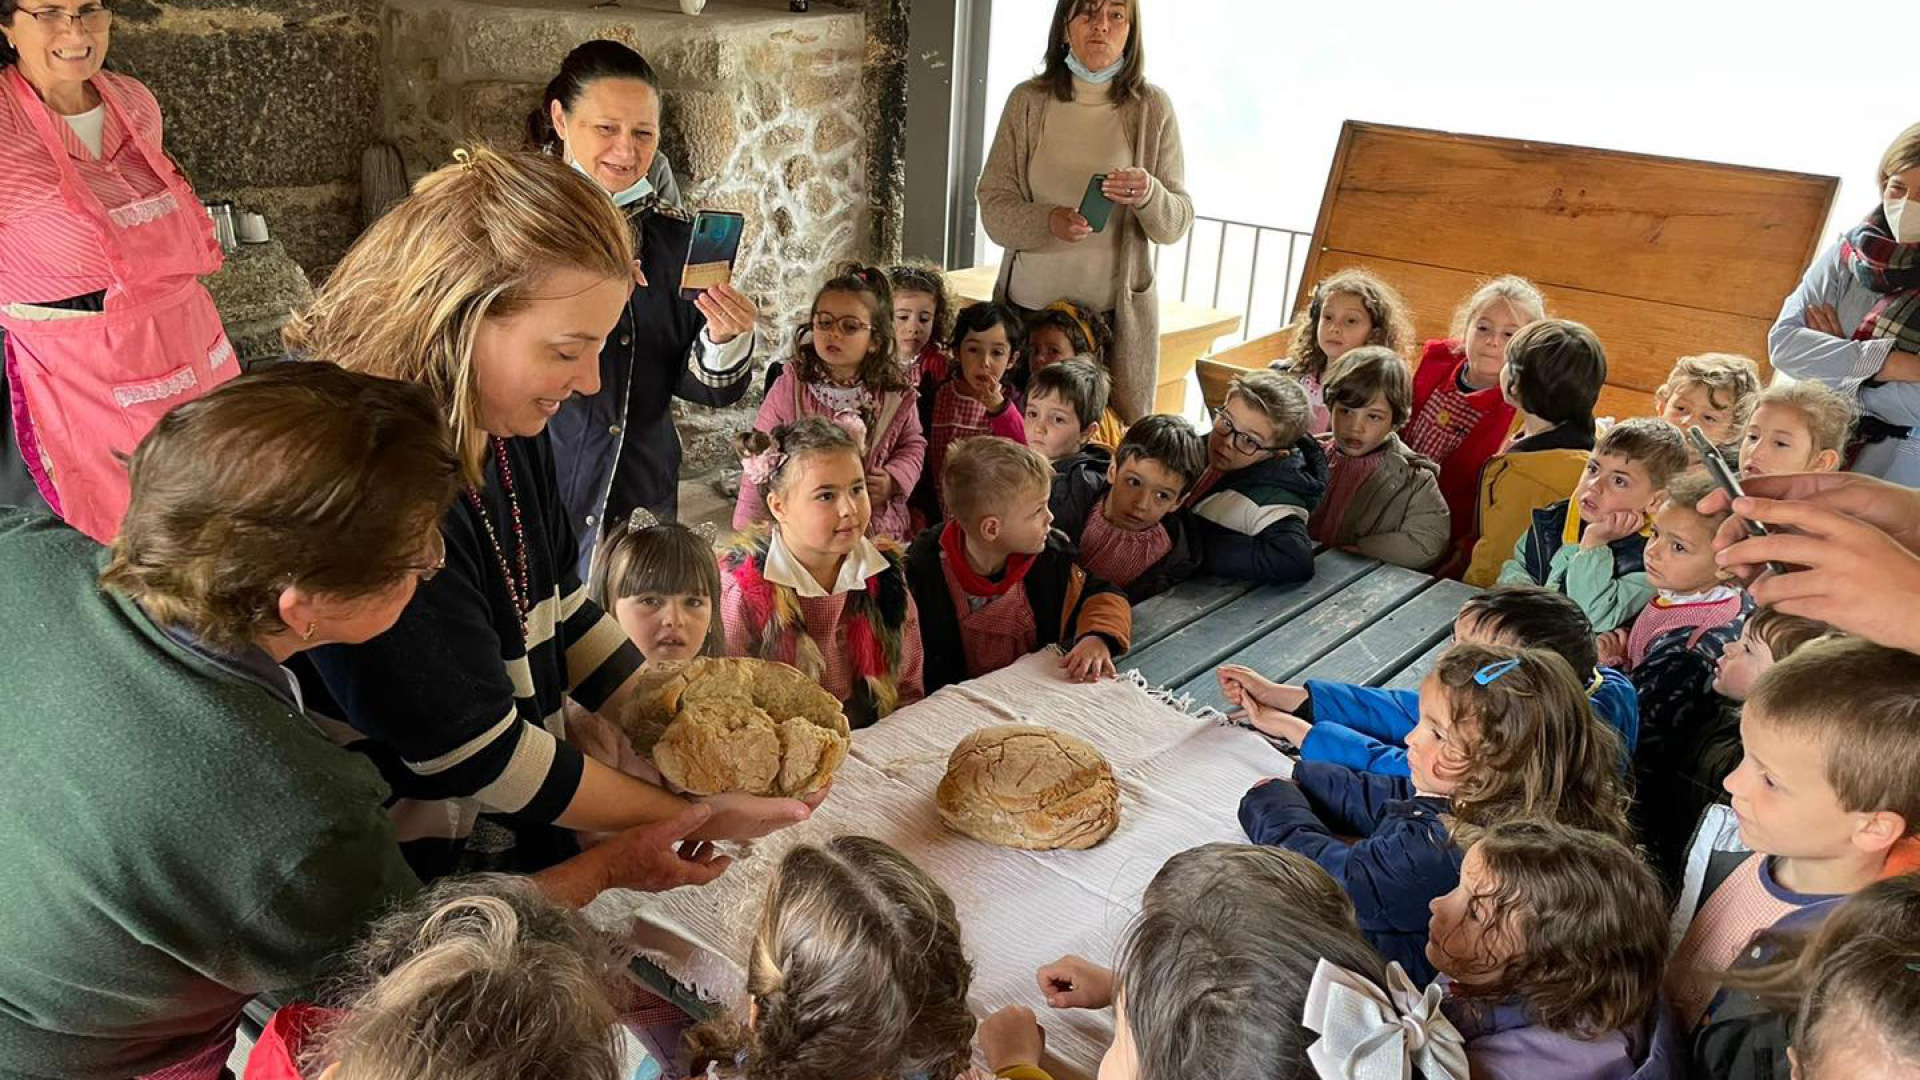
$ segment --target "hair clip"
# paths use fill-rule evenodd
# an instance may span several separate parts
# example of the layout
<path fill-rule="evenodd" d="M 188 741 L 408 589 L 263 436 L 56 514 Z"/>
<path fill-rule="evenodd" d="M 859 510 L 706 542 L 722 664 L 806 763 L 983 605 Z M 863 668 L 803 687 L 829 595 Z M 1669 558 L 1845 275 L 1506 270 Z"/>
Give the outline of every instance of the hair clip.
<path fill-rule="evenodd" d="M 765 487 L 770 482 L 787 460 L 787 455 L 775 447 L 770 447 L 758 453 L 742 456 L 743 475 L 747 481 L 759 487 Z"/>
<path fill-rule="evenodd" d="M 626 531 L 630 534 L 661 525 L 662 523 L 651 511 L 644 507 L 637 507 L 629 517 Z"/>
<path fill-rule="evenodd" d="M 1507 660 L 1495 662 L 1487 665 L 1478 670 L 1474 675 L 1474 681 L 1479 685 L 1484 687 L 1498 680 L 1515 669 L 1520 663 L 1520 658 L 1516 657 Z"/>
<path fill-rule="evenodd" d="M 452 152 L 453 161 L 464 169 L 472 170 L 473 164 L 472 154 L 466 147 L 456 147 Z"/>

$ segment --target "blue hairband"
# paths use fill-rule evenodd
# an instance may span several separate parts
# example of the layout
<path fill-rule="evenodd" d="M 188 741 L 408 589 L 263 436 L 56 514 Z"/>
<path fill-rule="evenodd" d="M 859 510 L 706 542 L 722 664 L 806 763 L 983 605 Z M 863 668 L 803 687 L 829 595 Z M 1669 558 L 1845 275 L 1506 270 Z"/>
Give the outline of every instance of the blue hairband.
<path fill-rule="evenodd" d="M 1474 674 L 1474 679 L 1477 684 L 1484 687 L 1496 681 L 1516 668 L 1521 660 L 1517 657 L 1485 665 Z"/>

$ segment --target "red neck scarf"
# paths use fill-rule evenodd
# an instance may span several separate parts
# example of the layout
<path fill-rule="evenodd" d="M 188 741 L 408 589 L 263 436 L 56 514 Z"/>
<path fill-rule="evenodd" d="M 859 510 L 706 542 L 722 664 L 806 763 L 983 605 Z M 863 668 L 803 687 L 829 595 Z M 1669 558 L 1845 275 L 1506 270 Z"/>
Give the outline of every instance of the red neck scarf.
<path fill-rule="evenodd" d="M 946 559 L 948 571 L 962 590 L 968 595 L 982 597 L 997 597 L 1005 594 L 1021 582 L 1029 570 L 1036 556 L 1029 554 L 1013 554 L 1009 556 L 1002 577 L 996 582 L 974 572 L 967 558 L 964 534 L 956 520 L 949 520 L 941 533 L 939 542 Z"/>

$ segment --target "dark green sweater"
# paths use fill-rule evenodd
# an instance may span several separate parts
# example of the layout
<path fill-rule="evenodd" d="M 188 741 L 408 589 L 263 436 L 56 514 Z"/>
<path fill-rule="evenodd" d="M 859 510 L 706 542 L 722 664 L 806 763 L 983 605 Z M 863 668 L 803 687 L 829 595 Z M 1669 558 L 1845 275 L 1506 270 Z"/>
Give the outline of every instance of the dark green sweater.
<path fill-rule="evenodd" d="M 0 759 L 0 1075 L 125 1079 L 188 1057 L 228 1030 L 245 1000 L 261 991 L 305 984 L 374 914 L 417 890 L 381 807 L 387 790 L 369 764 L 336 747 L 284 698 L 242 668 L 213 661 L 162 632 L 131 602 L 95 586 L 104 552 L 84 536 L 45 515 L 0 509 L 0 721 L 6 740 Z"/>

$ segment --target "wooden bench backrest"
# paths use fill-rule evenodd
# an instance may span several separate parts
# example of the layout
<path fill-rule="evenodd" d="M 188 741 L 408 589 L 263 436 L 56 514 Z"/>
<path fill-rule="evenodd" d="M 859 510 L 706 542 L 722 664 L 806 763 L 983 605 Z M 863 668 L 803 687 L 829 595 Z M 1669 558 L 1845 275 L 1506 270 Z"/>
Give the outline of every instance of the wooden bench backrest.
<path fill-rule="evenodd" d="M 1486 277 L 1512 272 L 1532 280 L 1546 295 L 1550 314 L 1589 324 L 1607 348 L 1610 376 L 1598 412 L 1621 417 L 1651 413 L 1651 395 L 1679 356 L 1713 350 L 1753 357 L 1767 377 L 1766 335 L 1785 297 L 1793 290 L 1819 247 L 1839 181 L 1835 178 L 1594 149 L 1347 121 L 1337 148 L 1296 303 L 1301 311 L 1313 283 L 1339 269 L 1362 266 L 1383 277 L 1407 298 L 1420 341 L 1447 336 L 1455 310 Z"/>

